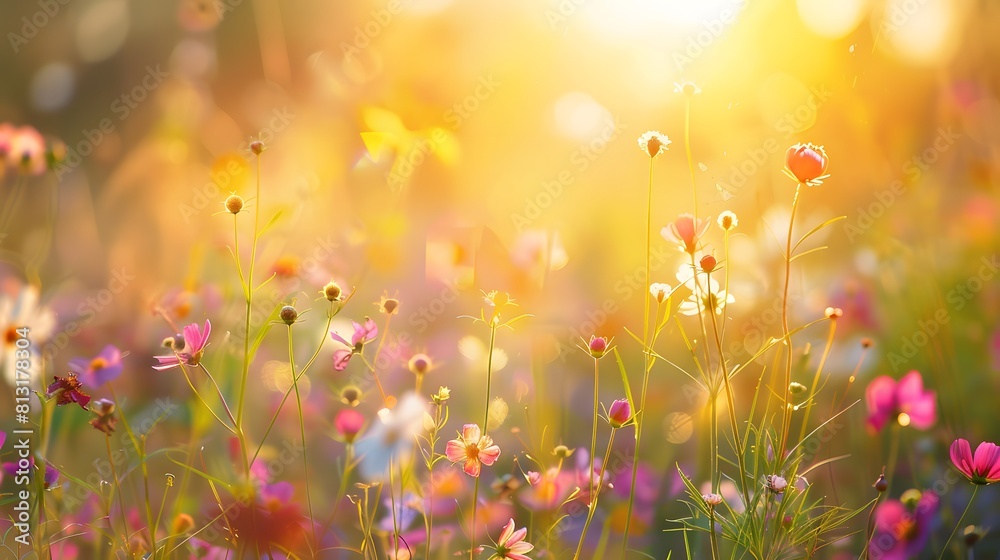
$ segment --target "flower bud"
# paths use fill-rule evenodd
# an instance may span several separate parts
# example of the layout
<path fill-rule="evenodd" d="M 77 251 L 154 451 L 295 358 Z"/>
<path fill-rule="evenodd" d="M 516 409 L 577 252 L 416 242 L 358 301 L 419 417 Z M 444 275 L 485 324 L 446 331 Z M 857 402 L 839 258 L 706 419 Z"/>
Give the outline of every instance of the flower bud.
<path fill-rule="evenodd" d="M 349 406 L 354 407 L 358 405 L 362 396 L 362 391 L 357 387 L 353 385 L 348 385 L 342 389 L 340 395 L 341 401 Z"/>
<path fill-rule="evenodd" d="M 789 393 L 793 395 L 798 395 L 803 394 L 807 390 L 806 386 L 800 383 L 796 382 L 791 382 L 789 385 Z"/>
<path fill-rule="evenodd" d="M 872 486 L 880 493 L 887 491 L 888 487 L 888 483 L 886 480 L 883 472 Z"/>
<path fill-rule="evenodd" d="M 259 156 L 262 152 L 266 150 L 266 146 L 261 140 L 255 140 L 250 143 L 249 147 L 251 152 L 255 155 Z"/>
<path fill-rule="evenodd" d="M 571 456 L 574 450 L 571 449 L 564 445 L 559 445 L 554 448 L 553 453 L 554 456 L 560 459 L 565 459 Z"/>
<path fill-rule="evenodd" d="M 727 232 L 738 227 L 738 219 L 736 214 L 728 210 L 722 212 L 718 217 L 718 224 L 720 228 Z"/>
<path fill-rule="evenodd" d="M 711 255 L 704 255 L 700 260 L 699 265 L 702 270 L 707 273 L 714 271 L 717 265 L 717 261 L 715 257 Z"/>
<path fill-rule="evenodd" d="M 827 307 L 825 313 L 826 318 L 831 319 L 835 319 L 839 318 L 843 316 L 843 311 L 841 308 Z"/>
<path fill-rule="evenodd" d="M 174 518 L 171 528 L 171 534 L 176 535 L 181 535 L 186 533 L 192 529 L 195 525 L 194 519 L 188 514 L 184 513 L 180 513 Z"/>
<path fill-rule="evenodd" d="M 628 423 L 632 416 L 632 413 L 630 405 L 627 399 L 620 399 L 613 401 L 608 411 L 608 420 L 610 425 L 616 429 L 621 428 Z"/>
<path fill-rule="evenodd" d="M 353 409 L 346 409 L 339 412 L 334 422 L 335 428 L 342 439 L 348 443 L 352 443 L 364 425 L 364 418 L 362 414 Z"/>
<path fill-rule="evenodd" d="M 282 307 L 279 313 L 280 319 L 287 325 L 291 325 L 297 320 L 298 316 L 296 309 L 293 306 L 287 305 Z"/>
<path fill-rule="evenodd" d="M 810 143 L 793 145 L 786 152 L 786 168 L 799 182 L 811 185 L 817 184 L 824 175 L 827 169 L 829 160 L 822 146 L 817 146 Z"/>
<path fill-rule="evenodd" d="M 441 386 L 436 394 L 431 396 L 435 404 L 440 405 L 445 402 L 449 400 L 450 396 L 450 389 L 447 387 Z"/>
<path fill-rule="evenodd" d="M 342 294 L 342 290 L 340 286 L 335 282 L 331 280 L 328 284 L 325 285 L 322 292 L 328 301 L 332 302 L 341 300 Z"/>
<path fill-rule="evenodd" d="M 244 207 L 244 202 L 243 198 L 236 194 L 232 194 L 226 199 L 224 203 L 227 210 L 234 215 L 239 213 Z"/>
<path fill-rule="evenodd" d="M 431 368 L 432 364 L 430 357 L 422 353 L 412 355 L 408 362 L 408 368 L 410 372 L 417 376 L 421 376 L 428 372 Z"/>
<path fill-rule="evenodd" d="M 775 494 L 781 494 L 786 490 L 788 485 L 786 479 L 777 475 L 768 475 L 766 478 L 766 486 L 769 491 Z"/>
<path fill-rule="evenodd" d="M 970 548 L 974 546 L 984 536 L 985 532 L 974 525 L 968 525 L 963 531 L 963 539 L 966 546 Z"/>
<path fill-rule="evenodd" d="M 596 358 L 600 358 L 604 356 L 608 349 L 609 343 L 608 339 L 605 337 L 597 337 L 592 335 L 588 344 L 589 351 L 592 357 Z"/>
<path fill-rule="evenodd" d="M 667 150 L 667 147 L 671 142 L 667 136 L 662 134 L 657 131 L 648 131 L 641 135 L 638 141 L 640 148 L 649 155 L 649 157 L 654 158 L 661 153 Z"/>
<path fill-rule="evenodd" d="M 719 505 L 723 502 L 723 498 L 719 494 L 711 493 L 703 494 L 702 497 L 706 504 L 711 508 Z"/>

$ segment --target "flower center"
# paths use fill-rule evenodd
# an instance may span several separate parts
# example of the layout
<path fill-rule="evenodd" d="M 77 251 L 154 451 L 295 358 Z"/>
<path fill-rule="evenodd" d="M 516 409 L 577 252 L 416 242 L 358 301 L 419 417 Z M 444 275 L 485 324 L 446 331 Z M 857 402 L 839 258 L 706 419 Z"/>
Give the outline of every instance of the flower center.
<path fill-rule="evenodd" d="M 90 370 L 100 370 L 106 368 L 108 365 L 107 361 L 101 357 L 97 357 L 92 360 L 90 364 Z"/>
<path fill-rule="evenodd" d="M 468 459 L 477 459 L 479 452 L 478 444 L 473 443 L 466 446 L 466 455 Z"/>

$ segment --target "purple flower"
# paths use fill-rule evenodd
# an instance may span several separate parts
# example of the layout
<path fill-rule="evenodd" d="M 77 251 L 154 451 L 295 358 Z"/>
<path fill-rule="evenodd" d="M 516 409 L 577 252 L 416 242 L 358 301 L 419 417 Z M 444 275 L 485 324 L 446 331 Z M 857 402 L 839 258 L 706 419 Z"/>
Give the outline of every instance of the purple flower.
<path fill-rule="evenodd" d="M 59 471 L 47 464 L 45 468 L 44 479 L 44 487 L 47 489 L 54 485 L 58 480 L 59 476 Z M 17 462 L 7 462 L 2 464 L 2 469 L 10 476 L 15 477 L 19 474 L 25 474 L 23 471 L 19 473 L 19 467 Z M 34 470 L 35 466 L 35 461 L 33 456 L 28 458 L 29 468 L 29 472 Z"/>
<path fill-rule="evenodd" d="M 365 344 L 372 341 L 377 337 L 378 329 L 374 321 L 370 318 L 366 318 L 363 324 L 352 322 L 354 330 L 350 343 L 336 332 L 330 332 L 331 338 L 349 347 L 349 349 L 340 349 L 335 351 L 333 357 L 334 365 L 334 369 L 338 371 L 343 371 L 347 366 L 352 356 L 361 352 Z"/>
<path fill-rule="evenodd" d="M 870 546 L 870 556 L 882 560 L 904 560 L 915 557 L 925 549 L 932 527 L 932 523 L 939 504 L 939 499 L 935 492 L 927 491 L 922 494 L 920 498 L 912 508 L 897 500 L 889 500 L 879 505 L 875 511 L 875 531 Z"/>
<path fill-rule="evenodd" d="M 161 371 L 177 367 L 181 365 L 196 366 L 200 363 L 204 350 L 207 345 L 211 329 L 210 321 L 206 320 L 203 331 L 196 322 L 185 326 L 183 330 L 184 346 L 180 351 L 168 356 L 153 356 L 160 362 L 152 368 Z"/>
<path fill-rule="evenodd" d="M 868 423 L 875 431 L 880 431 L 889 420 L 895 419 L 903 426 L 912 425 L 919 430 L 926 430 L 936 422 L 936 394 L 932 391 L 924 391 L 921 374 L 916 371 L 911 371 L 897 382 L 888 376 L 880 376 L 872 381 L 866 391 L 866 399 L 868 407 Z"/>
<path fill-rule="evenodd" d="M 102 385 L 107 382 L 113 381 L 119 377 L 123 370 L 121 350 L 112 345 L 107 345 L 98 355 L 91 359 L 81 358 L 76 358 L 69 361 L 69 369 L 77 374 L 85 385 L 93 388 Z"/>

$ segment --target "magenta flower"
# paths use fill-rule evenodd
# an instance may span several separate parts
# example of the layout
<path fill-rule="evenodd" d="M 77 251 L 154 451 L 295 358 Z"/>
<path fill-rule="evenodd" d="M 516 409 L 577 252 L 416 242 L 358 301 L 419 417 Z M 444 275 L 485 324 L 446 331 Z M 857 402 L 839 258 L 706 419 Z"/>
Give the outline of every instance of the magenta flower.
<path fill-rule="evenodd" d="M 78 403 L 83 410 L 87 410 L 87 404 L 92 400 L 90 396 L 82 392 L 82 384 L 77 378 L 76 374 L 71 373 L 65 377 L 54 376 L 54 380 L 47 389 L 47 396 L 57 398 L 56 405 L 60 406 L 72 403 Z"/>
<path fill-rule="evenodd" d="M 619 399 L 614 401 L 613 401 L 608 411 L 608 420 L 610 425 L 616 429 L 621 428 L 631 420 L 632 414 L 631 408 L 627 399 Z"/>
<path fill-rule="evenodd" d="M 353 442 L 364 426 L 365 419 L 363 415 L 354 409 L 344 409 L 338 413 L 334 423 L 337 431 L 343 440 L 349 443 Z"/>
<path fill-rule="evenodd" d="M 939 498 L 934 492 L 928 491 L 923 493 L 915 505 L 911 508 L 896 500 L 888 500 L 877 507 L 875 511 L 875 533 L 870 544 L 870 557 L 882 560 L 904 560 L 917 557 L 925 548 L 932 529 L 932 525 L 939 503 Z"/>
<path fill-rule="evenodd" d="M 378 328 L 374 321 L 370 318 L 366 318 L 363 324 L 352 322 L 354 332 L 349 342 L 337 333 L 331 331 L 330 335 L 332 339 L 341 343 L 350 348 L 335 350 L 333 357 L 334 365 L 334 369 L 338 371 L 343 371 L 347 366 L 352 356 L 361 353 L 365 344 L 374 340 L 378 334 Z"/>
<path fill-rule="evenodd" d="M 92 387 L 98 387 L 119 377 L 123 370 L 121 350 L 112 345 L 107 345 L 98 355 L 91 359 L 77 358 L 70 360 L 68 364 L 70 370 L 77 374 L 82 380 L 85 385 Z"/>
<path fill-rule="evenodd" d="M 970 444 L 967 440 L 960 438 L 951 443 L 950 456 L 955 467 L 973 483 L 979 485 L 986 485 L 1000 481 L 1000 447 L 991 442 L 981 442 L 973 455 Z"/>
<path fill-rule="evenodd" d="M 710 224 L 710 220 L 706 219 L 695 219 L 693 215 L 689 214 L 682 214 L 673 222 L 661 229 L 661 235 L 668 241 L 675 243 L 680 250 L 693 255 L 697 250 L 698 241 L 706 232 Z"/>
<path fill-rule="evenodd" d="M 206 320 L 204 328 L 200 329 L 196 322 L 183 327 L 183 347 L 180 351 L 168 356 L 153 356 L 160 362 L 152 368 L 161 371 L 184 365 L 195 366 L 199 365 L 209 338 L 211 330 L 210 320 Z"/>
<path fill-rule="evenodd" d="M 888 376 L 880 376 L 870 383 L 866 391 L 866 399 L 868 407 L 868 423 L 875 431 L 880 431 L 889 420 L 894 418 L 903 426 L 911 425 L 919 430 L 926 430 L 936 423 L 936 394 L 932 391 L 925 391 L 920 373 L 912 370 L 897 382 Z"/>

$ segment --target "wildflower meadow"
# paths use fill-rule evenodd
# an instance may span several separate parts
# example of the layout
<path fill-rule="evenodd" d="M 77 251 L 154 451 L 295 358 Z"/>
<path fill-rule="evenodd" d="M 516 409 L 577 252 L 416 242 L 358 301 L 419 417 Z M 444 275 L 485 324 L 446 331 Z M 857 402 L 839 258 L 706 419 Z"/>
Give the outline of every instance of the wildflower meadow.
<path fill-rule="evenodd" d="M 351 559 L 368 560 L 967 559 L 1000 557 L 1000 257 L 1000 42 L 1000 7 L 989 2 L 933 0 L 530 0 L 490 3 L 449 0 L 166 0 L 33 0 L 0 6 L 0 64 L 0 421 L 0 559 Z"/>

